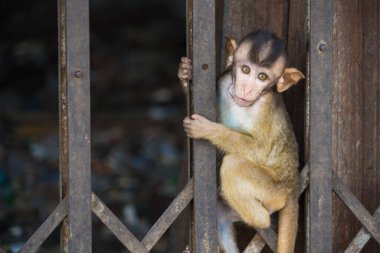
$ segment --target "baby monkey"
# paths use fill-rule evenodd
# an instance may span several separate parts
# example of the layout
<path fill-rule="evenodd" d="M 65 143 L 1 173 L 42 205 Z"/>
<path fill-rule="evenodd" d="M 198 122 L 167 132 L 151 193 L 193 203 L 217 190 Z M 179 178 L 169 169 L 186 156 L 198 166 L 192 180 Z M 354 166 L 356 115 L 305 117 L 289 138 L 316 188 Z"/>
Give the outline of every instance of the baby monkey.
<path fill-rule="evenodd" d="M 220 248 L 227 253 L 238 253 L 233 222 L 242 221 L 255 228 L 266 228 L 270 226 L 270 215 L 279 210 L 278 253 L 292 253 L 294 249 L 297 230 L 298 208 L 298 201 L 296 197 L 296 191 L 298 183 L 298 149 L 294 133 L 280 93 L 297 83 L 304 75 L 298 70 L 294 68 L 286 68 L 287 59 L 284 41 L 267 31 L 255 31 L 242 39 L 238 45 L 234 39 L 227 39 L 226 52 L 226 71 L 219 77 L 217 82 L 218 88 L 219 116 L 221 123 L 216 123 L 196 114 L 184 119 L 183 124 L 188 137 L 195 139 L 204 139 L 209 141 L 225 154 L 220 169 L 221 188 L 220 192 L 221 198 L 218 202 L 218 236 Z M 182 57 L 178 73 L 181 83 L 185 87 L 192 78 L 192 67 L 190 58 Z"/>

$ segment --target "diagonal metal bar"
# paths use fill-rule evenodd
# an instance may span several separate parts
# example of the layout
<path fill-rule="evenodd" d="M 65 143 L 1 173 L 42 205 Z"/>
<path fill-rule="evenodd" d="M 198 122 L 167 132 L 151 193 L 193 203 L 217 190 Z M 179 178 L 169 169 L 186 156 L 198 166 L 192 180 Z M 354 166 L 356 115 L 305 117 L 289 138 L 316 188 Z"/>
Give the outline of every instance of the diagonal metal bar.
<path fill-rule="evenodd" d="M 41 245 L 66 216 L 67 213 L 68 200 L 66 196 L 59 204 L 55 209 L 43 223 L 29 239 L 21 249 L 18 253 L 31 253 L 36 252 Z"/>
<path fill-rule="evenodd" d="M 354 195 L 345 185 L 335 173 L 333 173 L 333 189 L 346 206 L 350 209 L 355 216 L 362 224 L 368 231 L 377 242 L 380 243 L 380 223 L 375 220 L 375 219 Z"/>
<path fill-rule="evenodd" d="M 243 253 L 260 253 L 263 249 L 265 247 L 266 243 L 259 233 L 256 233 L 255 235 L 246 248 Z"/>
<path fill-rule="evenodd" d="M 5 251 L 0 248 L 0 253 L 5 253 Z"/>
<path fill-rule="evenodd" d="M 177 197 L 173 201 L 164 213 L 154 225 L 144 238 L 142 242 L 148 251 L 150 251 L 165 232 L 183 211 L 193 198 L 194 190 L 194 181 L 192 177 L 185 187 Z"/>
<path fill-rule="evenodd" d="M 265 241 L 269 247 L 273 252 L 276 252 L 277 248 L 277 234 L 272 228 L 268 228 L 266 229 L 256 229 L 256 230 L 261 236 Z"/>
<path fill-rule="evenodd" d="M 126 248 L 130 251 L 134 253 L 147 253 L 149 252 L 142 244 L 124 225 L 112 212 L 93 192 L 92 195 L 92 210 L 97 216 L 113 233 Z"/>
<path fill-rule="evenodd" d="M 261 251 L 264 247 L 266 243 L 267 242 L 270 247 L 272 250 L 276 248 L 277 242 L 277 235 L 275 231 L 271 228 L 267 228 L 269 229 L 264 229 L 259 232 L 263 233 L 267 233 L 263 235 L 265 236 L 260 236 L 260 234 L 256 234 L 245 249 L 244 253 L 252 253 L 261 252 Z M 309 167 L 307 163 L 302 170 L 300 174 L 300 181 L 297 195 L 298 199 L 300 196 L 305 190 L 309 184 Z"/>
<path fill-rule="evenodd" d="M 371 238 L 371 236 L 367 230 L 363 227 L 362 227 L 350 244 L 344 252 L 345 253 L 359 253 L 364 247 Z M 376 220 L 380 222 L 380 206 L 379 206 L 373 215 Z"/>
<path fill-rule="evenodd" d="M 301 172 L 300 173 L 300 180 L 297 195 L 298 199 L 299 198 L 301 194 L 305 191 L 309 184 L 310 179 L 309 174 L 309 166 L 307 163 L 303 168 Z"/>

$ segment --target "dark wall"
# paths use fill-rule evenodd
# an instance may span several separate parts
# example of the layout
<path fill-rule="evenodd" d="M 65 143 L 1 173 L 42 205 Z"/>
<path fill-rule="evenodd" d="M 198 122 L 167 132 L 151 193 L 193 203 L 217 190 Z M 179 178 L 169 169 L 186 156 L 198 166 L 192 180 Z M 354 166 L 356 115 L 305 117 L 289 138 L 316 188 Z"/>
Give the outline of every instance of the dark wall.
<path fill-rule="evenodd" d="M 378 0 L 350 1 L 334 1 L 334 28 L 333 37 L 334 41 L 333 62 L 334 66 L 333 127 L 333 166 L 334 170 L 354 194 L 372 214 L 380 204 L 380 128 L 380 92 L 380 43 L 380 4 Z M 336 196 L 333 203 L 334 219 L 334 245 L 333 252 L 341 252 L 356 234 L 361 226 L 357 220 Z M 373 239 L 365 246 L 364 252 L 374 253 L 380 251 L 380 246 Z"/>
<path fill-rule="evenodd" d="M 182 119 L 185 113 L 185 97 L 176 77 L 179 58 L 184 55 L 186 46 L 185 31 L 185 3 L 180 0 L 127 0 L 90 0 L 91 75 L 92 161 L 92 189 L 111 209 L 138 238 L 142 237 L 162 213 L 176 194 L 178 175 L 182 162 L 185 137 L 182 128 Z M 57 0 L 44 0 L 28 1 L 16 0 L 12 1 L 0 1 L 0 237 L 0 247 L 9 252 L 15 252 L 32 234 L 59 202 L 58 101 Z M 93 219 L 93 252 L 128 252 L 98 219 Z M 59 228 L 43 245 L 39 252 L 59 253 Z M 168 242 L 166 234 L 151 252 L 168 252 Z"/>

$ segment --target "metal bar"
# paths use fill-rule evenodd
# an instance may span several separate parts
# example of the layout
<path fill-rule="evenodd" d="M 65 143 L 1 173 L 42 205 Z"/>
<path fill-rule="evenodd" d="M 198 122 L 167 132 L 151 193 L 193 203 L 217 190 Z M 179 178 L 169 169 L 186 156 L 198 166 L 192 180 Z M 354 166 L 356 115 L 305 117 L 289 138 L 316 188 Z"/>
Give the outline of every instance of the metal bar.
<path fill-rule="evenodd" d="M 32 253 L 37 251 L 37 250 L 64 218 L 67 214 L 67 210 L 68 198 L 64 198 L 55 209 L 43 223 L 29 239 L 21 249 L 18 253 Z"/>
<path fill-rule="evenodd" d="M 68 219 L 64 222 L 62 244 L 62 252 L 73 252 L 90 253 L 92 249 L 92 244 L 91 240 L 92 236 L 91 216 L 90 143 L 90 79 L 89 56 L 89 5 L 88 0 L 58 0 L 59 12 L 59 23 L 60 89 L 60 103 L 61 165 L 61 174 L 62 196 L 68 196 Z"/>
<path fill-rule="evenodd" d="M 257 228 L 256 230 L 261 236 L 265 241 L 269 247 L 273 252 L 276 252 L 277 250 L 277 243 L 278 237 L 276 232 L 270 227 L 266 229 L 259 229 Z"/>
<path fill-rule="evenodd" d="M 305 93 L 305 129 L 304 136 L 305 134 L 304 145 L 304 158 L 308 158 L 310 154 L 310 78 L 310 69 L 311 71 L 310 62 L 310 57 L 311 53 L 310 50 L 307 50 L 306 73 L 306 79 L 305 86 L 306 84 Z M 305 233 L 306 231 L 305 240 L 305 253 L 310 253 L 310 211 L 309 207 L 310 201 L 310 187 L 305 196 L 305 204 L 304 208 L 305 216 Z M 306 40 L 310 42 L 310 0 L 306 0 L 306 12 L 307 10 L 306 19 Z M 309 183 L 310 185 L 310 169 L 308 164 L 309 174 L 308 172 Z"/>
<path fill-rule="evenodd" d="M 58 67 L 59 75 L 59 89 L 58 93 L 59 101 L 59 137 L 60 155 L 59 159 L 60 181 L 60 198 L 61 200 L 68 196 L 68 177 L 69 173 L 68 168 L 68 128 L 67 93 L 67 80 L 66 76 L 67 70 L 66 47 L 66 7 L 65 9 L 66 1 L 62 0 L 58 2 L 58 49 L 59 69 Z M 61 232 L 61 253 L 68 253 L 68 246 L 69 230 L 67 217 L 62 221 Z"/>
<path fill-rule="evenodd" d="M 309 173 L 310 173 L 308 164 L 306 164 L 302 170 L 300 174 L 300 181 L 297 193 L 297 195 L 298 199 L 301 195 L 306 189 L 309 185 L 310 177 L 309 178 Z"/>
<path fill-rule="evenodd" d="M 376 241 L 380 244 L 380 223 L 375 220 L 367 210 L 353 194 L 344 184 L 337 175 L 333 172 L 333 188 L 337 195 L 343 202 L 352 212 L 355 216 L 362 224 L 368 231 Z"/>
<path fill-rule="evenodd" d="M 264 240 L 261 236 L 260 234 L 256 233 L 255 235 L 246 248 L 243 253 L 260 253 L 264 248 L 266 244 Z"/>
<path fill-rule="evenodd" d="M 126 248 L 130 251 L 134 253 L 148 253 L 148 251 L 142 244 L 124 225 L 112 212 L 96 195 L 92 193 L 92 210 L 97 216 L 113 233 Z"/>
<path fill-rule="evenodd" d="M 363 226 L 351 242 L 347 248 L 344 252 L 345 253 L 359 253 L 364 247 L 371 238 L 371 236 L 367 230 Z M 380 205 L 376 210 L 373 216 L 379 223 L 380 221 Z"/>
<path fill-rule="evenodd" d="M 331 155 L 332 151 L 332 63 L 332 1 L 328 0 L 310 0 L 310 64 L 311 68 L 310 75 L 310 148 L 309 155 L 310 177 L 310 203 L 309 207 L 310 213 L 310 233 L 309 237 L 310 241 L 310 253 L 327 253 L 332 252 L 332 181 L 331 169 L 332 161 Z"/>
<path fill-rule="evenodd" d="M 5 253 L 5 251 L 0 248 L 0 253 Z"/>
<path fill-rule="evenodd" d="M 216 64 L 215 25 L 215 0 L 193 0 L 193 83 L 192 87 L 193 91 L 192 95 L 194 112 L 203 116 L 213 121 L 216 119 L 215 101 Z M 193 142 L 193 153 L 194 159 L 193 163 L 194 179 L 194 224 L 195 228 L 194 249 L 195 253 L 214 253 L 218 251 L 217 234 L 216 205 L 217 194 L 216 185 L 216 149 L 204 140 L 197 140 Z"/>
<path fill-rule="evenodd" d="M 177 218 L 187 206 L 193 198 L 194 181 L 191 179 L 182 191 L 175 199 L 170 205 L 164 213 L 154 225 L 144 238 L 142 241 L 142 243 L 149 252 L 170 226 Z"/>

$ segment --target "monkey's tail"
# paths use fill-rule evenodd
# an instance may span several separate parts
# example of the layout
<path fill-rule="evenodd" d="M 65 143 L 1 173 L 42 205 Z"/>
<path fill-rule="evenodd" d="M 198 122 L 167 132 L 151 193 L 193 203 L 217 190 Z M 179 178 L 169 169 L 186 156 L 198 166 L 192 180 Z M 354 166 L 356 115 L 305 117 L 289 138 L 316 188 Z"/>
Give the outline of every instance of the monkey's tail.
<path fill-rule="evenodd" d="M 278 242 L 277 253 L 293 253 L 295 248 L 295 244 L 297 231 L 298 221 L 298 201 L 296 197 L 292 195 L 288 200 L 284 208 L 280 210 L 279 215 L 279 227 Z"/>

